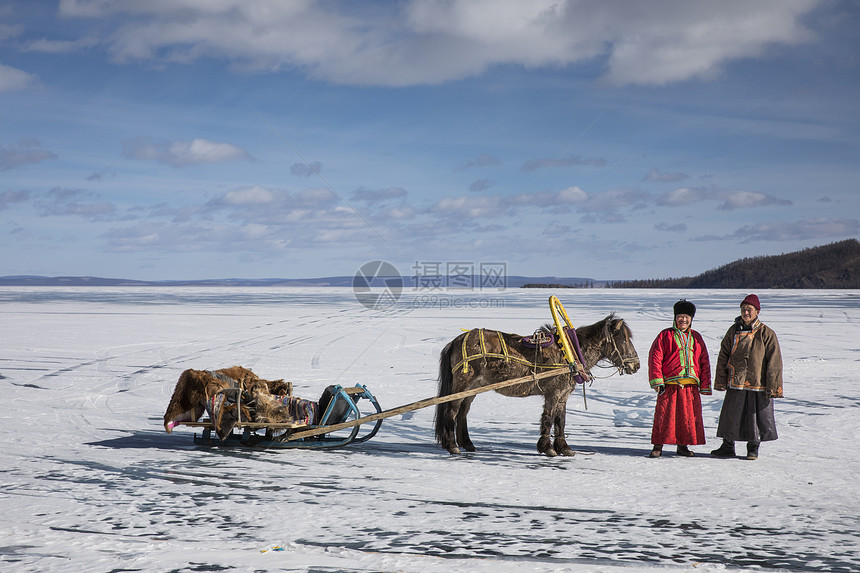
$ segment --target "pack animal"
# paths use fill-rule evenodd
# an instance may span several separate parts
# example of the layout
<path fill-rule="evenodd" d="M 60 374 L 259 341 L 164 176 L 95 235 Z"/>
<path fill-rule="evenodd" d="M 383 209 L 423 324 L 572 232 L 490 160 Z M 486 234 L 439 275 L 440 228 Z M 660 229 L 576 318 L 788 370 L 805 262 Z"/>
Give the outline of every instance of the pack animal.
<path fill-rule="evenodd" d="M 460 335 L 445 346 L 440 356 L 438 397 L 444 396 L 490 384 L 529 375 L 533 372 L 565 366 L 563 351 L 557 343 L 541 344 L 520 335 L 485 329 L 475 329 Z M 569 372 L 535 381 L 528 381 L 497 390 L 502 395 L 514 397 L 544 395 L 544 406 L 540 421 L 540 436 L 536 450 L 548 456 L 575 455 L 565 439 L 566 403 L 576 384 L 575 373 Z M 592 325 L 576 328 L 584 369 L 589 371 L 600 361 L 606 359 L 622 373 L 632 374 L 639 370 L 640 361 L 632 342 L 632 332 L 624 320 L 611 315 Z M 439 404 L 436 408 L 435 431 L 437 441 L 452 454 L 460 454 L 462 449 L 471 452 L 477 451 L 469 436 L 467 418 L 474 396 Z M 547 338 L 557 335 L 548 324 L 538 330 Z"/>

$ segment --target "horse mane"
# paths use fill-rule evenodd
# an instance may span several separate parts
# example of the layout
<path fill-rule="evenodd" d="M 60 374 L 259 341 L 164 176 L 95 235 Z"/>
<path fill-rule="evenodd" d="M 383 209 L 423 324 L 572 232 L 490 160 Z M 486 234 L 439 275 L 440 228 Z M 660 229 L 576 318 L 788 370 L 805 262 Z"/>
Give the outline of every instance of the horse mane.
<path fill-rule="evenodd" d="M 614 322 L 619 321 L 620 325 L 628 339 L 632 340 L 633 336 L 631 329 L 623 319 L 617 318 L 616 314 L 613 312 L 603 319 L 593 324 L 581 327 L 577 327 L 577 334 L 582 344 L 583 342 L 612 337 L 609 331 Z M 556 329 L 554 323 L 545 323 L 539 330 L 551 334 L 556 334 Z"/>

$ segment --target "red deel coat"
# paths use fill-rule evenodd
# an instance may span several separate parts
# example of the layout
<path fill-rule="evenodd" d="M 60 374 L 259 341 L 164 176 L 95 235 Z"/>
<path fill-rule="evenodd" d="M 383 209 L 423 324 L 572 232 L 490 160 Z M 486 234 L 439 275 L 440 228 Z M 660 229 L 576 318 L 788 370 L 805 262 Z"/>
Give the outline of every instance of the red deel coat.
<path fill-rule="evenodd" d="M 680 331 L 672 327 L 660 332 L 652 344 L 649 354 L 649 380 L 651 387 L 655 389 L 659 386 L 665 384 L 677 384 L 680 379 L 689 378 L 696 380 L 700 394 L 711 395 L 711 374 L 709 358 L 706 346 L 700 334 L 696 331 L 691 329 L 691 339 L 689 351 L 684 352 Z"/>

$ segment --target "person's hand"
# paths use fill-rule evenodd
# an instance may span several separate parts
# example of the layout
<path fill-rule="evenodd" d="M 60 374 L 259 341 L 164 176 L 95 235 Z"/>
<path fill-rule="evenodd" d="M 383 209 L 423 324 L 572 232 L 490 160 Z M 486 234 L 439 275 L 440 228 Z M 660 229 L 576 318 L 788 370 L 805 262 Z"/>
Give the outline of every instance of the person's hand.
<path fill-rule="evenodd" d="M 655 389 L 659 395 L 663 394 L 666 390 L 666 388 L 664 384 L 661 384 L 657 386 L 656 385 Z"/>

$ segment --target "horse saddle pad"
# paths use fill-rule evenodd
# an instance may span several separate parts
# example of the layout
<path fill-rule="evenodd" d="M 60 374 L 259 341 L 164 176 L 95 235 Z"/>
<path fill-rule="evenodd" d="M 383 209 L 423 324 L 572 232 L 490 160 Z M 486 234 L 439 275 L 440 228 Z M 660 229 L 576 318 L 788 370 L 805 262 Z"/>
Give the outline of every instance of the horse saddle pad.
<path fill-rule="evenodd" d="M 540 347 L 541 348 L 547 348 L 555 343 L 555 336 L 552 334 L 541 330 L 535 332 L 533 335 L 521 338 L 521 342 L 525 347 L 533 349 Z"/>

